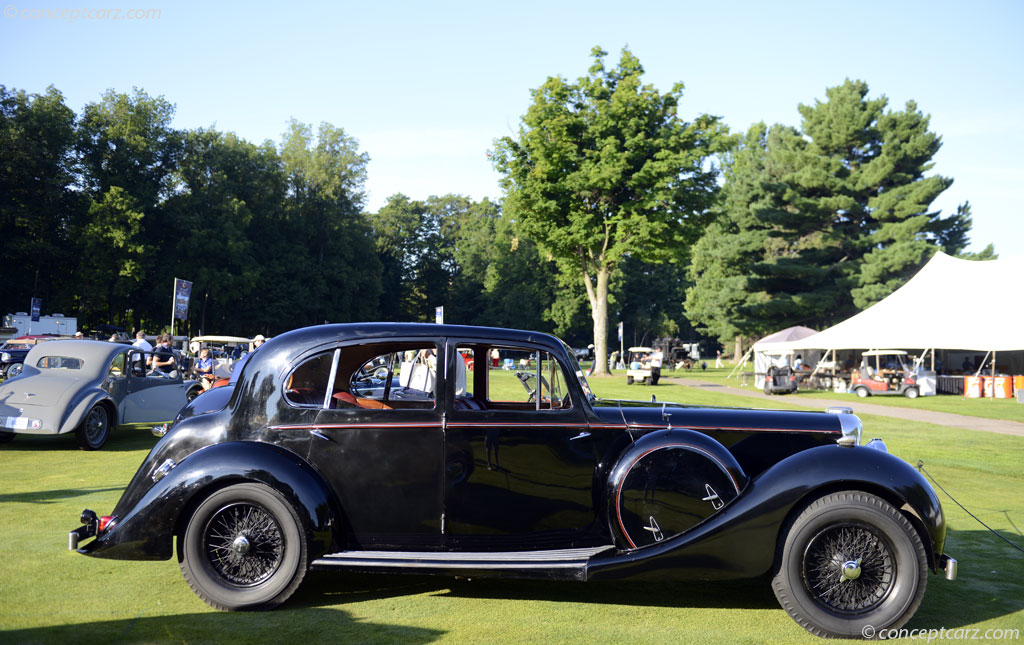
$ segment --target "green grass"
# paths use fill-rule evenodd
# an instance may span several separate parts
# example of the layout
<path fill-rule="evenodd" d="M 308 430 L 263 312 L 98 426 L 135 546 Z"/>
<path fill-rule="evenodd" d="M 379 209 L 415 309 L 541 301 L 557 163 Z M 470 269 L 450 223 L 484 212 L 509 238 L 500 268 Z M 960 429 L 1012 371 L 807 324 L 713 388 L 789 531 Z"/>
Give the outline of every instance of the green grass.
<path fill-rule="evenodd" d="M 1016 421 L 1024 423 L 1024 404 L 1017 403 L 1015 399 L 968 399 L 961 396 L 949 395 L 921 397 L 912 400 L 901 396 L 872 396 L 865 401 L 874 404 L 951 413 L 1000 420 Z M 716 369 L 710 366 L 714 364 L 712 359 L 707 370 L 663 370 L 662 377 L 676 377 L 697 379 L 732 387 L 741 387 L 741 382 L 747 381 L 745 388 L 752 388 L 753 378 L 752 368 L 748 364 L 743 372 L 728 378 L 734 363 L 724 361 L 726 368 Z M 843 392 L 800 390 L 795 399 L 800 400 L 808 399 L 857 400 L 856 395 Z M 624 383 L 625 370 L 618 370 L 613 373 Z M 804 407 L 818 407 L 807 403 Z"/>
<path fill-rule="evenodd" d="M 88 558 L 66 551 L 66 536 L 84 507 L 108 513 L 155 439 L 148 434 L 116 431 L 105 449 L 91 454 L 76 450 L 73 437 L 20 437 L 0 449 L 0 639 L 8 643 L 126 642 L 259 642 L 456 643 L 794 643 L 820 642 L 797 626 L 777 604 L 765 580 L 718 583 L 558 583 L 539 581 L 465 580 L 413 576 L 311 574 L 294 598 L 277 611 L 262 613 L 224 613 L 211 610 L 189 590 L 174 562 L 130 562 Z M 868 436 L 883 436 L 893 453 L 913 463 L 922 458 L 929 473 L 980 518 L 1016 543 L 1024 543 L 1024 442 L 1022 438 L 867 416 Z M 1024 630 L 1024 556 L 993 536 L 940 493 L 950 528 L 946 550 L 960 560 L 960 579 L 952 583 L 932 574 L 924 601 L 908 628 L 995 628 Z M 667 400 L 714 405 L 752 405 L 750 400 L 698 388 L 625 386 L 623 378 L 591 379 L 599 396 Z M 769 401 L 773 407 L 788 406 L 785 396 Z"/>

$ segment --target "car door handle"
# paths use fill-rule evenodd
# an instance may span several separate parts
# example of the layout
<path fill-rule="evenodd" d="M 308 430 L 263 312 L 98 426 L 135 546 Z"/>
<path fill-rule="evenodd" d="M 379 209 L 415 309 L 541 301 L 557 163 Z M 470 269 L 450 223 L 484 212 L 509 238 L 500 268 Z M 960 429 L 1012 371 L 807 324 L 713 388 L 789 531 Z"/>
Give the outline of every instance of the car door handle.
<path fill-rule="evenodd" d="M 578 435 L 571 438 L 570 437 L 570 441 L 581 439 L 591 436 L 591 433 L 586 431 L 582 431 Z"/>

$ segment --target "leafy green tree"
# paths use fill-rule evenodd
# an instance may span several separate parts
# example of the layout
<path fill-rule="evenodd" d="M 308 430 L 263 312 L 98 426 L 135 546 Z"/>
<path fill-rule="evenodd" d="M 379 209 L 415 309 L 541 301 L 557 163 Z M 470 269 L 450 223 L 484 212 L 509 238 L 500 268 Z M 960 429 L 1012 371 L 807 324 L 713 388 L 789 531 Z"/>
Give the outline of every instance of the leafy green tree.
<path fill-rule="evenodd" d="M 283 167 L 275 148 L 269 141 L 258 147 L 229 133 L 201 129 L 187 133 L 177 171 L 173 194 L 165 203 L 168 250 L 173 254 L 175 271 L 194 282 L 190 317 L 197 332 L 247 335 L 269 331 L 271 322 L 257 303 L 264 283 L 274 280 L 256 260 L 256 249 L 262 243 L 253 223 L 283 209 L 285 195 Z"/>
<path fill-rule="evenodd" d="M 271 301 L 282 319 L 297 319 L 308 324 L 326 321 L 343 322 L 375 317 L 380 291 L 380 263 L 373 251 L 370 225 L 362 213 L 368 154 L 359 151 L 358 142 L 341 129 L 326 123 L 320 124 L 315 139 L 311 127 L 292 120 L 281 145 L 281 157 L 285 171 L 287 192 L 286 217 L 274 227 L 280 237 L 268 241 L 261 249 L 278 282 L 274 288 L 280 295 L 299 294 L 302 301 L 296 302 L 294 296 Z M 282 303 L 289 303 L 286 311 L 280 311 Z"/>
<path fill-rule="evenodd" d="M 119 276 L 117 289 L 108 292 L 108 285 L 89 280 L 83 287 L 83 312 L 86 317 L 106 316 L 105 322 L 121 323 L 128 327 L 134 327 L 138 318 L 163 317 L 159 312 L 169 312 L 174 268 L 173 257 L 164 247 L 168 231 L 160 206 L 167 195 L 181 150 L 182 134 L 171 126 L 175 107 L 162 97 L 152 97 L 138 87 L 129 95 L 108 90 L 99 102 L 85 105 L 78 127 L 78 152 L 82 164 L 81 187 L 90 202 L 85 219 L 75 226 L 80 258 L 79 275 L 90 275 L 88 267 L 103 267 Z M 109 234 L 100 221 L 105 221 L 116 228 Z M 116 246 L 109 244 L 111 234 L 121 238 Z"/>
<path fill-rule="evenodd" d="M 635 55 L 624 49 L 617 68 L 605 68 L 606 52 L 595 47 L 589 75 L 571 83 L 560 77 L 551 77 L 535 91 L 516 138 L 504 137 L 496 142 L 494 165 L 503 175 L 504 213 L 515 221 L 521 235 L 537 242 L 543 253 L 550 254 L 561 271 L 583 281 L 591 308 L 598 373 L 606 372 L 609 280 L 617 265 L 632 253 L 651 263 L 686 261 L 689 247 L 700 234 L 717 191 L 717 171 L 709 157 L 728 148 L 731 139 L 717 117 L 702 115 L 689 123 L 680 118 L 677 111 L 684 87 L 680 83 L 664 94 L 641 82 L 644 70 Z"/>
<path fill-rule="evenodd" d="M 70 312 L 74 304 L 73 286 L 65 278 L 75 263 L 71 248 L 72 224 L 85 206 L 80 194 L 72 189 L 75 168 L 73 150 L 75 132 L 74 112 L 65 105 L 62 94 L 51 85 L 41 96 L 0 86 L 0 238 L 3 251 L 0 260 L 9 271 L 17 267 L 17 278 L 10 272 L 0 283 L 0 302 L 27 309 L 31 297 L 42 297 L 46 310 Z"/>
<path fill-rule="evenodd" d="M 970 224 L 970 209 L 965 205 L 947 219 L 930 210 L 931 203 L 952 181 L 946 177 L 926 174 L 941 140 L 928 129 L 928 120 L 911 101 L 903 111 L 886 111 L 887 98 L 868 99 L 866 83 L 848 81 L 827 91 L 828 102 L 798 106 L 803 117 L 802 128 L 753 126 L 726 165 L 723 205 L 719 217 L 696 248 L 686 306 L 689 316 L 724 342 L 732 335 L 757 335 L 798 324 L 814 327 L 828 326 L 885 297 L 915 273 L 938 248 L 955 255 L 965 247 Z"/>

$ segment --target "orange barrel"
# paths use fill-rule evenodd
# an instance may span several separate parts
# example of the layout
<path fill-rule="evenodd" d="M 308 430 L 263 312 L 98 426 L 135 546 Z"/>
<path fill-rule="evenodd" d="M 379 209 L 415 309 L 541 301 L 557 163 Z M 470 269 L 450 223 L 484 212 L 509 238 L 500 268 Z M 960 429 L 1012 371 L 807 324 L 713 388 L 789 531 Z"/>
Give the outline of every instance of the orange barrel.
<path fill-rule="evenodd" d="M 977 376 L 965 375 L 964 378 L 964 398 L 982 398 L 982 377 Z"/>

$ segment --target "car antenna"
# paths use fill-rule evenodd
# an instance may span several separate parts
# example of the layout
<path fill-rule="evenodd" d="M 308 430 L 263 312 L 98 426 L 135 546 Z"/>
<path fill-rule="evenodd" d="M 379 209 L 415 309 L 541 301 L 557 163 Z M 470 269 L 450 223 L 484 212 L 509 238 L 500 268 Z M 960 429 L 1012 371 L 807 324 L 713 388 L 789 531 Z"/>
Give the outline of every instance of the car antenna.
<path fill-rule="evenodd" d="M 635 443 L 636 438 L 633 435 L 631 430 L 630 425 L 626 419 L 622 406 L 622 400 L 617 401 L 619 412 L 624 424 L 625 428 L 631 439 Z"/>

